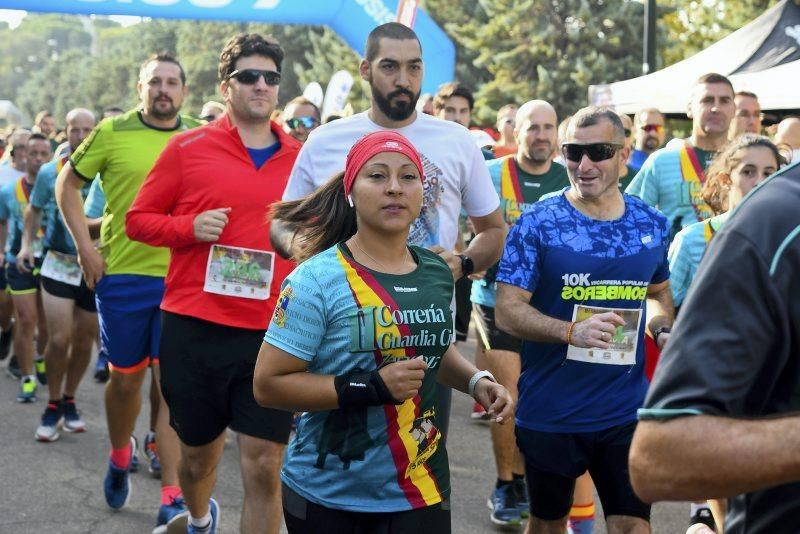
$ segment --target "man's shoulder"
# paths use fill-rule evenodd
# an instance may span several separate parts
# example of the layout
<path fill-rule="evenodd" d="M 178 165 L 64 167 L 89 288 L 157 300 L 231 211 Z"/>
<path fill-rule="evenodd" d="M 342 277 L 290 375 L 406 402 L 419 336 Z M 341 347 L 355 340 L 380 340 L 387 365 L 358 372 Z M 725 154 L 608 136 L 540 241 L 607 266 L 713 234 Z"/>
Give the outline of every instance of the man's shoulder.
<path fill-rule="evenodd" d="M 514 157 L 511 155 L 503 156 L 503 157 L 490 160 L 487 160 L 486 163 L 487 168 L 492 176 L 500 172 L 504 164 L 508 161 Z"/>
<path fill-rule="evenodd" d="M 659 210 L 649 205 L 639 198 L 635 196 L 623 193 L 627 208 L 633 211 L 637 218 L 644 218 L 652 220 L 656 224 L 666 227 L 668 223 L 667 217 Z"/>
<path fill-rule="evenodd" d="M 647 160 L 647 162 L 654 166 L 661 166 L 679 162 L 680 153 L 683 143 L 671 143 L 664 147 L 657 150 L 651 154 Z"/>

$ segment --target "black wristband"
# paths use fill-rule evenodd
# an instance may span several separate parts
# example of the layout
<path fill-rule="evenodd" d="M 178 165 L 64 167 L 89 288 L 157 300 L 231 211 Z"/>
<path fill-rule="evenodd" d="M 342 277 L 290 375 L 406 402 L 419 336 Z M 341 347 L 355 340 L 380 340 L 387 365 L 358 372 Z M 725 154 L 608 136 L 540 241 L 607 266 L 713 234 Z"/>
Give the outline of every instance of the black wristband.
<path fill-rule="evenodd" d="M 334 380 L 335 389 L 338 397 L 339 409 L 345 409 L 372 406 L 378 406 L 386 404 L 403 404 L 393 398 L 378 371 L 368 372 L 357 371 L 350 373 L 336 376 Z"/>

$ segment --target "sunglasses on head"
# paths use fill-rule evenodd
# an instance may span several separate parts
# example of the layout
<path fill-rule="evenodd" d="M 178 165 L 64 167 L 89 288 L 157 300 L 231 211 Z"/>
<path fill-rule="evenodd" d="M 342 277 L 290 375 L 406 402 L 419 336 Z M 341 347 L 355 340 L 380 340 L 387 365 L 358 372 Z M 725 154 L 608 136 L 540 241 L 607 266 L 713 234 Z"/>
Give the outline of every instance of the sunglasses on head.
<path fill-rule="evenodd" d="M 584 154 L 588 156 L 591 161 L 598 162 L 610 159 L 623 145 L 611 143 L 594 143 L 588 144 L 564 143 L 562 146 L 562 152 L 565 159 L 574 162 L 580 162 Z"/>
<path fill-rule="evenodd" d="M 314 117 L 308 116 L 302 116 L 289 119 L 285 121 L 288 126 L 292 129 L 297 129 L 301 124 L 304 128 L 309 129 L 319 124 L 319 120 Z"/>
<path fill-rule="evenodd" d="M 263 76 L 265 83 L 270 86 L 278 86 L 282 78 L 280 72 L 275 71 L 252 69 L 243 69 L 241 70 L 235 70 L 226 78 L 229 79 L 234 78 L 240 83 L 246 85 L 252 85 L 258 82 L 258 78 Z"/>
<path fill-rule="evenodd" d="M 641 126 L 642 130 L 649 133 L 650 132 L 661 133 L 664 129 L 663 125 L 653 124 L 646 124 Z"/>

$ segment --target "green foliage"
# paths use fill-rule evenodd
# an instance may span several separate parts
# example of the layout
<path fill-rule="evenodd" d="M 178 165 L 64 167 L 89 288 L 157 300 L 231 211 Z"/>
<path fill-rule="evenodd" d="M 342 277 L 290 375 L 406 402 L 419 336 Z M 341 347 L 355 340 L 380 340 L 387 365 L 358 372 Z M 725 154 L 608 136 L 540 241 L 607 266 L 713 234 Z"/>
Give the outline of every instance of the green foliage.
<path fill-rule="evenodd" d="M 679 0 L 663 0 L 659 3 L 660 15 L 659 21 L 664 32 L 659 37 L 665 39 L 666 46 L 662 46 L 663 65 L 667 66 L 695 54 L 748 23 L 778 2 L 778 0 L 719 1 L 709 0 L 697 0 L 690 2 Z"/>
<path fill-rule="evenodd" d="M 626 1 L 551 0 L 546 2 L 535 0 L 481 0 L 479 4 L 485 15 L 456 26 L 447 24 L 447 28 L 462 46 L 479 52 L 474 60 L 475 66 L 486 70 L 491 76 L 477 93 L 477 117 L 484 122 L 493 122 L 493 111 L 507 103 L 520 103 L 535 98 L 547 100 L 555 106 L 560 116 L 572 113 L 587 103 L 587 88 L 589 84 L 605 83 L 634 76 L 640 72 L 642 4 Z"/>
<path fill-rule="evenodd" d="M 369 87 L 358 75 L 359 56 L 327 27 L 186 21 L 149 20 L 124 28 L 106 18 L 30 13 L 15 30 L 0 23 L 0 98 L 13 100 L 31 118 L 41 109 L 50 108 L 59 120 L 70 107 L 83 106 L 98 110 L 111 105 L 129 108 L 138 104 L 135 88 L 140 64 L 152 51 L 176 52 L 186 69 L 190 91 L 183 111 L 196 114 L 205 100 L 219 99 L 216 63 L 223 45 L 234 34 L 245 31 L 274 35 L 286 50 L 280 96 L 281 104 L 298 95 L 311 80 L 325 87 L 335 71 L 346 68 L 356 80 L 349 101 L 356 112 L 369 106 Z M 539 98 L 552 102 L 562 117 L 587 104 L 587 85 L 615 81 L 637 76 L 641 73 L 643 5 L 633 0 L 422 0 L 421 5 L 455 42 L 457 56 L 456 79 L 477 93 L 475 121 L 492 125 L 496 109 L 507 103 Z M 659 0 L 659 66 L 668 65 L 695 53 L 755 18 L 778 0 Z"/>

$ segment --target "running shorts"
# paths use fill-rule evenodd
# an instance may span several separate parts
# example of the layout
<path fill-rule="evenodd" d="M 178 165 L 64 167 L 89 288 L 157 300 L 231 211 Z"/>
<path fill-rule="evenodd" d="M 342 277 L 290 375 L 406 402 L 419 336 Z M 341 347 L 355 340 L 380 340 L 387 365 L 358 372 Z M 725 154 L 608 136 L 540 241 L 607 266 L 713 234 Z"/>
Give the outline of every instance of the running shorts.
<path fill-rule="evenodd" d="M 56 297 L 67 299 L 75 301 L 75 305 L 79 308 L 95 314 L 97 310 L 94 292 L 87 287 L 85 282 L 82 278 L 80 286 L 76 286 L 52 279 L 41 275 L 40 280 L 42 289 L 49 294 Z"/>

